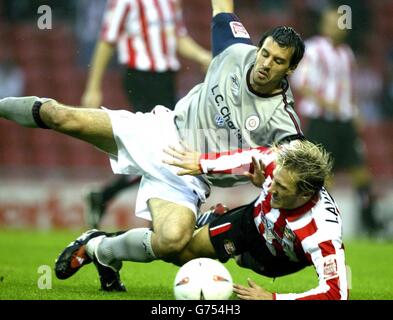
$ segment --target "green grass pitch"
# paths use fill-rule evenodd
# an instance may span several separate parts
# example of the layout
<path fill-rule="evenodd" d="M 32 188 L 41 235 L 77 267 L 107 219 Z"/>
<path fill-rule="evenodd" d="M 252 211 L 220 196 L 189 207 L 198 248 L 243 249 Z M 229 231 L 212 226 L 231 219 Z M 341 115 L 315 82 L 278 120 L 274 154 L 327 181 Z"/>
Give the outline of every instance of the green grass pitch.
<path fill-rule="evenodd" d="M 122 279 L 128 289 L 127 293 L 108 293 L 99 291 L 99 282 L 93 265 L 88 265 L 82 269 L 71 278 L 66 280 L 59 280 L 55 277 L 53 269 L 54 261 L 61 250 L 81 233 L 76 231 L 0 230 L 0 300 L 140 300 L 173 300 L 172 286 L 178 267 L 168 263 L 157 261 L 148 264 L 125 262 L 121 271 Z M 345 241 L 347 264 L 350 268 L 352 276 L 351 283 L 350 300 L 393 300 L 393 243 L 367 240 Z M 284 293 L 289 292 L 302 292 L 317 286 L 317 279 L 313 268 L 309 267 L 295 274 L 273 280 L 268 278 L 262 277 L 249 270 L 239 268 L 235 263 L 229 261 L 226 265 L 232 275 L 234 282 L 244 284 L 249 277 L 268 290 Z M 46 265 L 50 267 L 52 276 L 51 289 L 39 289 L 39 283 L 43 272 L 38 269 Z"/>

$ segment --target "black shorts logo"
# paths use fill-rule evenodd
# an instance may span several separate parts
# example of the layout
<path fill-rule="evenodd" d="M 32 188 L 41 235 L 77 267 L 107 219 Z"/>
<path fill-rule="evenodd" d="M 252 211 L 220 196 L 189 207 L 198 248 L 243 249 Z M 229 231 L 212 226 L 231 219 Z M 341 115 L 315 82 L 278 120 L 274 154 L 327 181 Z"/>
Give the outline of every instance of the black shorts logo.
<path fill-rule="evenodd" d="M 234 243 L 231 241 L 226 239 L 225 241 L 224 239 L 224 248 L 228 255 L 233 256 L 235 253 L 236 249 Z"/>

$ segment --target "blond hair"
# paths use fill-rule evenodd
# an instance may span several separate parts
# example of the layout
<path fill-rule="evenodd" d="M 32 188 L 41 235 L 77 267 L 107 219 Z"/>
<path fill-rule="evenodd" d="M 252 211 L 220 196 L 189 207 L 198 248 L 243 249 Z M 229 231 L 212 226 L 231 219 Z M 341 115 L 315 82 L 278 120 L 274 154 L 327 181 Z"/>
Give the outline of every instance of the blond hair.
<path fill-rule="evenodd" d="M 285 145 L 275 146 L 274 147 L 277 153 L 276 165 L 296 174 L 298 178 L 297 187 L 298 192 L 309 193 L 315 193 L 323 187 L 332 173 L 333 162 L 330 155 L 321 145 L 317 145 L 307 140 L 297 140 Z"/>

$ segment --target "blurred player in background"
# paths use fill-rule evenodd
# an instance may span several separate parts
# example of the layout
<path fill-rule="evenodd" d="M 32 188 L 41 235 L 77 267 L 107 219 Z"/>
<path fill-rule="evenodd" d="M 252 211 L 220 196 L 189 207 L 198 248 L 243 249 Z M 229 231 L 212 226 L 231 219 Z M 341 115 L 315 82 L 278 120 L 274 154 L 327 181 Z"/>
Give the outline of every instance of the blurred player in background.
<path fill-rule="evenodd" d="M 133 111 L 149 112 L 157 105 L 163 105 L 172 110 L 176 103 L 176 74 L 180 67 L 178 55 L 196 62 L 200 64 L 202 69 L 206 71 L 211 60 L 211 53 L 200 46 L 189 36 L 183 20 L 180 0 L 137 1 L 133 0 L 108 0 L 100 37 L 96 45 L 87 82 L 87 86 L 82 99 L 82 106 L 97 108 L 101 106 L 102 100 L 102 83 L 105 71 L 116 48 L 119 62 L 124 68 L 123 84 L 126 95 Z M 109 202 L 118 193 L 128 187 L 140 181 L 140 177 L 135 177 L 124 175 L 120 175 L 99 190 L 92 190 L 87 195 L 87 222 L 92 227 L 98 226 Z"/>
<path fill-rule="evenodd" d="M 8 96 L 23 96 L 25 89 L 25 75 L 21 67 L 17 63 L 14 57 L 12 50 L 6 43 L 2 43 L 2 49 L 0 52 L 0 98 Z"/>
<path fill-rule="evenodd" d="M 291 83 L 301 96 L 298 106 L 300 112 L 307 120 L 306 138 L 323 144 L 328 151 L 332 153 L 336 170 L 343 169 L 349 169 L 353 185 L 356 189 L 360 201 L 362 226 L 368 234 L 372 234 L 379 229 L 379 224 L 376 219 L 374 210 L 375 204 L 371 186 L 371 177 L 366 165 L 363 145 L 359 135 L 360 113 L 354 100 L 353 81 L 355 62 L 354 54 L 349 46 L 344 42 L 347 34 L 347 30 L 339 27 L 338 23 L 340 16 L 337 8 L 328 8 L 322 12 L 320 27 L 321 34 L 306 41 L 306 47 L 305 56 L 298 68 L 291 78 Z"/>
<path fill-rule="evenodd" d="M 28 127 L 50 128 L 89 143 L 109 154 L 114 173 L 142 175 L 136 203 L 136 216 L 152 221 L 152 228 L 138 228 L 132 229 L 119 236 L 106 238 L 94 237 L 102 246 L 101 264 L 108 266 L 118 275 L 121 260 L 147 262 L 157 259 L 176 262 L 179 254 L 192 238 L 200 206 L 210 194 L 210 184 L 227 187 L 248 182 L 247 177 L 231 174 L 211 176 L 177 176 L 175 168 L 162 163 L 163 149 L 169 145 L 179 145 L 180 140 L 201 153 L 213 153 L 236 149 L 241 149 L 291 141 L 302 137 L 299 120 L 293 109 L 294 102 L 287 78 L 296 68 L 303 55 L 304 44 L 300 36 L 290 27 L 280 26 L 267 31 L 262 36 L 258 46 L 252 45 L 248 32 L 233 12 L 233 2 L 226 0 L 213 0 L 212 43 L 213 60 L 209 67 L 204 83 L 197 85 L 182 99 L 176 104 L 175 112 L 159 105 L 150 113 L 134 113 L 123 110 L 73 108 L 48 99 L 35 97 L 7 98 L 0 100 L 0 116 Z M 77 239 L 66 251 L 77 258 L 70 267 L 60 259 L 56 273 L 64 278 L 69 276 L 88 260 L 85 252 L 78 248 L 97 234 L 90 232 Z"/>

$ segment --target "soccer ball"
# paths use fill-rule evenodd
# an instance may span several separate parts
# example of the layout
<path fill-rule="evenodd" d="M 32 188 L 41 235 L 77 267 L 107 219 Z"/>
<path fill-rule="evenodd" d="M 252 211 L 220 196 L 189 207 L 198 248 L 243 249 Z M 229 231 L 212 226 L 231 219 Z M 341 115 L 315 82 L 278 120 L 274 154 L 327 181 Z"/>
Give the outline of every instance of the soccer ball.
<path fill-rule="evenodd" d="M 186 263 L 177 272 L 174 283 L 174 294 L 176 300 L 228 300 L 232 294 L 233 288 L 233 283 L 231 275 L 224 265 L 215 260 L 207 258 L 197 258 Z"/>

